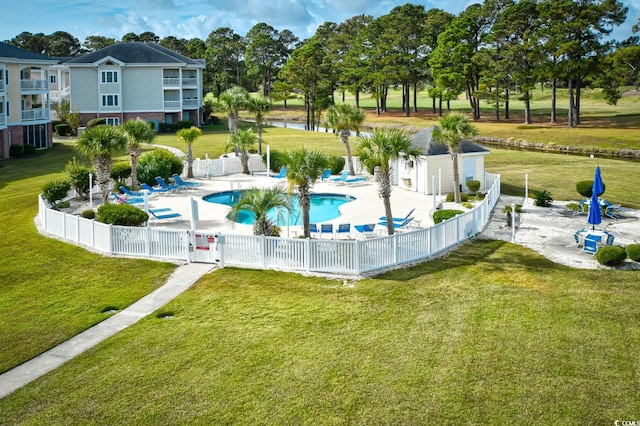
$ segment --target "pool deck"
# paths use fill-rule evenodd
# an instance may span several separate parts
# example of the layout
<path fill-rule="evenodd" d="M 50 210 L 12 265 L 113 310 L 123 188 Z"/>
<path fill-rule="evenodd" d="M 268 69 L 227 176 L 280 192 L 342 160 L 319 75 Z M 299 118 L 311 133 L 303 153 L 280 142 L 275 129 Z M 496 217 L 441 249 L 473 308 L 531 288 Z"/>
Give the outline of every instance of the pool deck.
<path fill-rule="evenodd" d="M 163 227 L 175 229 L 191 229 L 190 198 L 196 199 L 198 208 L 198 218 L 196 229 L 202 231 L 210 231 L 231 234 L 252 235 L 252 225 L 245 225 L 229 221 L 226 217 L 230 210 L 229 206 L 204 201 L 202 197 L 216 192 L 257 187 L 267 187 L 278 185 L 286 190 L 288 186 L 286 179 L 278 179 L 264 175 L 249 175 L 237 174 L 233 175 L 213 177 L 209 179 L 190 179 L 201 184 L 195 190 L 183 190 L 173 193 L 152 195 L 149 200 L 149 208 L 161 208 L 168 207 L 182 215 L 181 220 L 152 220 L 151 226 Z M 324 222 L 333 224 L 336 230 L 338 224 L 348 223 L 352 225 L 375 224 L 384 213 L 383 203 L 378 196 L 378 187 L 376 181 L 371 180 L 349 184 L 339 184 L 330 180 L 318 181 L 312 187 L 313 193 L 329 193 L 351 195 L 357 199 L 340 206 L 341 216 L 332 220 Z M 433 196 L 421 194 L 404 189 L 394 187 L 391 196 L 391 206 L 394 217 L 403 217 L 415 207 L 413 227 L 427 227 L 433 224 L 431 217 L 434 205 Z M 282 227 L 282 236 L 295 237 L 302 234 L 302 226 Z M 375 230 L 378 235 L 386 235 L 386 227 L 377 224 Z M 351 237 L 355 237 L 355 230 L 352 229 Z"/>

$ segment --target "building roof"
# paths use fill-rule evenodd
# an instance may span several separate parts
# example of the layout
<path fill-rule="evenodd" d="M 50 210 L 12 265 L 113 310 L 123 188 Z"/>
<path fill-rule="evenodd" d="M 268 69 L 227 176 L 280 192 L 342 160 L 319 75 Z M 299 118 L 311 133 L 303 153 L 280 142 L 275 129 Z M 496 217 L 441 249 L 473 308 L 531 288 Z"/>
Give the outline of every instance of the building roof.
<path fill-rule="evenodd" d="M 54 59 L 50 58 L 43 55 L 32 52 L 19 47 L 14 46 L 6 43 L 0 42 L 0 59 L 7 59 L 15 61 L 45 61 L 51 63 L 58 62 Z"/>
<path fill-rule="evenodd" d="M 444 143 L 438 143 L 433 140 L 433 132 L 438 126 L 433 125 L 412 135 L 412 143 L 414 147 L 422 148 L 426 156 L 437 155 L 444 155 L 448 154 L 448 146 Z M 461 144 L 461 153 L 465 154 L 468 153 L 489 153 L 489 150 L 477 144 L 465 139 Z"/>
<path fill-rule="evenodd" d="M 156 43 L 124 42 L 119 42 L 112 45 L 85 55 L 74 58 L 65 62 L 65 64 L 94 64 L 104 58 L 110 57 L 120 61 L 126 64 L 154 64 L 158 63 L 167 64 L 174 63 L 177 65 L 195 65 L 201 67 L 202 62 L 187 57 L 164 47 Z"/>

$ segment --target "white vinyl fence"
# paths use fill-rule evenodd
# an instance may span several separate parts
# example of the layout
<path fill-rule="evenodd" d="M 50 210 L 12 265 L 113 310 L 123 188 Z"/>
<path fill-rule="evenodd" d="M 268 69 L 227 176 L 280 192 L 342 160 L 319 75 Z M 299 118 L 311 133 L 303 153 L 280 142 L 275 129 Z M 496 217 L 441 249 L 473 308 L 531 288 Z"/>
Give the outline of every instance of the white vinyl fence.
<path fill-rule="evenodd" d="M 350 276 L 371 275 L 406 264 L 431 258 L 475 236 L 487 223 L 500 195 L 500 175 L 485 173 L 485 187 L 488 191 L 484 200 L 472 210 L 429 228 L 399 232 L 393 235 L 362 240 L 339 240 L 295 239 L 247 235 L 219 234 L 210 231 L 161 229 L 150 227 L 129 227 L 108 225 L 48 208 L 45 201 L 39 196 L 39 218 L 45 232 L 101 253 L 136 257 L 193 262 L 218 263 L 219 267 L 230 266 Z"/>

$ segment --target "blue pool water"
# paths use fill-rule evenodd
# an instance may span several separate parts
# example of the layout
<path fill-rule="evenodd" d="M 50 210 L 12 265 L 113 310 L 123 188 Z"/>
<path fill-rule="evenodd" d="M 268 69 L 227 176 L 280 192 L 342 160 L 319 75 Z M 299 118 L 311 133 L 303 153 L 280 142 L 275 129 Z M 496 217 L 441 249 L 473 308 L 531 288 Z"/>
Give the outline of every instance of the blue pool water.
<path fill-rule="evenodd" d="M 332 220 L 340 216 L 339 206 L 356 199 L 352 196 L 339 194 L 322 193 L 324 194 L 311 194 L 310 203 L 310 223 L 319 223 Z M 242 194 L 242 190 L 231 190 L 211 194 L 203 197 L 204 201 L 232 206 L 237 203 Z M 301 225 L 302 221 L 298 202 L 298 198 L 295 194 L 292 198 L 292 207 L 289 217 L 289 225 Z M 285 210 L 282 214 L 282 220 L 278 220 L 278 213 L 275 208 L 268 212 L 268 217 L 279 226 L 287 226 L 287 217 Z M 252 224 L 255 218 L 252 212 L 243 210 L 236 219 L 236 222 L 244 224 Z"/>

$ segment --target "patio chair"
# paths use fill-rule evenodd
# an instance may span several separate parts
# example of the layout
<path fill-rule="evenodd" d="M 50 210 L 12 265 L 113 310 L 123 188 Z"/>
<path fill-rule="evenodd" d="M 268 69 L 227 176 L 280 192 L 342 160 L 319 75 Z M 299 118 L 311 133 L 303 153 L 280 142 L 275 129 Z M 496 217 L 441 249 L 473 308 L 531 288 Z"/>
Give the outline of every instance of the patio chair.
<path fill-rule="evenodd" d="M 590 201 L 589 199 L 583 199 L 578 202 L 578 210 L 574 212 L 574 215 L 583 214 L 581 213 L 586 213 L 585 205 L 586 206 L 588 206 Z"/>
<path fill-rule="evenodd" d="M 316 236 L 319 232 L 317 225 L 318 224 L 312 223 L 310 223 L 309 226 L 309 233 L 312 234 L 316 234 Z"/>
<path fill-rule="evenodd" d="M 325 169 L 320 177 L 322 181 L 323 180 L 330 178 L 331 174 L 331 169 Z"/>
<path fill-rule="evenodd" d="M 184 181 L 177 173 L 173 173 L 172 177 L 174 181 L 178 186 L 183 187 L 187 189 L 193 189 L 200 185 L 199 184 L 198 182 Z"/>
<path fill-rule="evenodd" d="M 362 225 L 355 225 L 354 228 L 357 232 L 356 236 L 360 236 L 366 238 L 370 238 L 375 236 L 375 231 L 374 233 L 375 225 L 376 224 L 364 224 Z"/>
<path fill-rule="evenodd" d="M 288 170 L 287 167 L 282 166 L 280 170 L 278 175 L 275 175 L 271 177 L 274 178 L 279 179 L 281 178 L 285 178 Z"/>
<path fill-rule="evenodd" d="M 604 214 L 608 217 L 614 219 L 618 219 L 619 217 L 614 212 L 622 206 L 619 204 L 612 204 L 609 202 L 605 200 L 602 201 L 602 206 L 604 209 Z"/>
<path fill-rule="evenodd" d="M 150 209 L 149 211 L 150 215 L 150 219 L 162 220 L 175 219 L 181 218 L 181 214 L 176 212 L 171 212 L 169 209 L 169 212 L 158 212 L 153 210 L 155 209 Z"/>
<path fill-rule="evenodd" d="M 392 218 L 393 222 L 397 222 L 399 223 L 405 220 L 410 217 L 415 210 L 415 208 L 413 208 L 403 217 L 394 217 Z M 379 221 L 386 221 L 386 216 L 381 216 L 379 219 Z"/>
<path fill-rule="evenodd" d="M 613 244 L 615 238 L 614 235 L 608 232 L 606 232 L 606 239 L 605 244 L 608 246 L 614 245 Z"/>
<path fill-rule="evenodd" d="M 596 235 L 590 234 L 589 234 L 585 237 L 584 244 L 582 250 L 593 255 L 597 254 L 598 248 L 598 244 L 600 241 L 601 237 Z"/>
<path fill-rule="evenodd" d="M 341 235 L 345 235 L 346 234 L 348 238 L 350 235 L 351 229 L 351 225 L 348 223 L 342 223 L 344 224 L 339 224 L 337 229 L 336 232 L 336 238 L 340 238 Z"/>
<path fill-rule="evenodd" d="M 120 204 L 143 204 L 144 202 L 144 198 L 138 197 L 125 197 L 118 194 L 114 192 L 112 192 L 113 197 L 114 197 L 116 202 Z"/>
<path fill-rule="evenodd" d="M 402 228 L 406 226 L 413 221 L 414 217 L 409 217 L 399 222 L 393 222 L 393 228 L 396 229 Z M 379 225 L 387 227 L 387 222 L 388 221 L 385 220 L 378 222 Z"/>
<path fill-rule="evenodd" d="M 576 231 L 574 234 L 575 245 L 579 247 L 582 243 L 580 236 L 583 233 L 587 231 L 586 227 Z"/>
<path fill-rule="evenodd" d="M 179 185 L 171 185 L 166 182 L 161 176 L 157 176 L 155 179 L 159 186 L 163 189 L 165 189 L 170 192 L 174 192 L 181 188 L 180 187 Z"/>
<path fill-rule="evenodd" d="M 144 193 L 140 192 L 135 192 L 130 190 L 126 187 L 125 186 L 121 186 L 118 188 L 122 191 L 121 192 L 130 197 L 144 197 Z"/>
<path fill-rule="evenodd" d="M 165 194 L 170 191 L 168 189 L 160 188 L 155 188 L 145 183 L 141 183 L 141 187 L 146 190 L 150 192 L 151 194 L 154 193 L 165 193 Z"/>
<path fill-rule="evenodd" d="M 334 231 L 333 224 L 320 224 L 320 236 L 322 239 L 322 235 L 325 234 L 329 234 L 332 236 L 334 235 Z"/>

